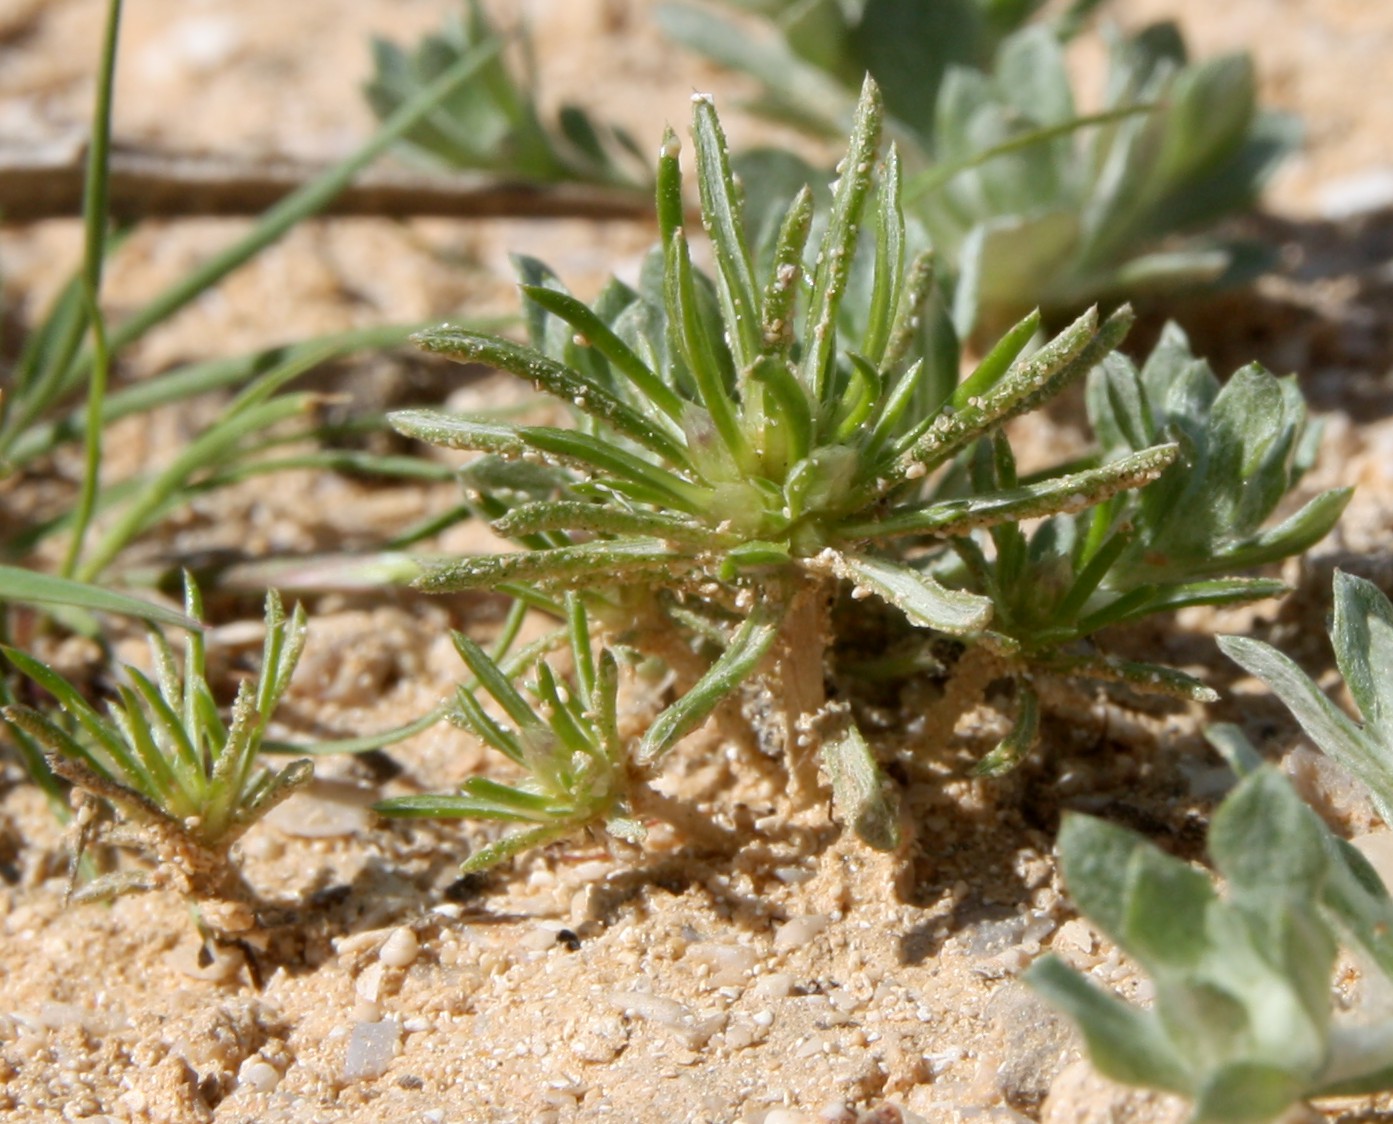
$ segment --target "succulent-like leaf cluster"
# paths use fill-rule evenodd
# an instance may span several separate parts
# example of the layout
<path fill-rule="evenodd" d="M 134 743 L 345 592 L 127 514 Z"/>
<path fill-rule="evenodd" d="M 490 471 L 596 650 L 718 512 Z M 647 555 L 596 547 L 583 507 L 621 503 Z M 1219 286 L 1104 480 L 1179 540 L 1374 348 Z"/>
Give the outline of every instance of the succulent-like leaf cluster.
<path fill-rule="evenodd" d="M 127 822 L 179 839 L 195 857 L 189 873 L 196 893 L 209 877 L 223 873 L 228 847 L 259 818 L 312 778 L 311 761 L 298 760 L 277 771 L 260 767 L 256 761 L 271 717 L 288 687 L 306 637 L 306 618 L 299 605 L 288 619 L 275 592 L 267 597 L 263 662 L 257 683 L 242 682 L 228 722 L 223 718 L 205 678 L 205 645 L 197 628 L 186 633 L 182 674 L 169 644 L 159 632 L 150 633 L 155 679 L 130 666 L 105 717 L 62 677 L 34 657 L 11 647 L 0 649 L 19 671 L 55 698 L 71 722 L 65 727 L 37 708 L 15 705 L 4 708 L 4 721 L 49 749 L 52 771 L 116 807 Z M 83 892 L 91 898 L 119 889 L 147 888 L 143 880 L 97 880 Z M 201 616 L 201 599 L 191 579 L 187 583 L 186 613 L 196 619 Z"/>
<path fill-rule="evenodd" d="M 1036 5 L 956 3 L 906 5 L 887 0 L 848 5 L 827 0 L 809 5 L 738 4 L 765 12 L 773 34 L 763 39 L 744 34 L 709 8 L 690 4 L 665 4 L 659 16 L 668 32 L 684 44 L 760 79 L 765 91 L 755 108 L 827 135 L 842 133 L 855 86 L 864 70 L 880 81 L 905 150 L 908 205 L 958 279 L 955 318 L 962 332 L 978 321 L 997 329 L 1032 307 L 1067 309 L 1109 296 L 1216 281 L 1238 262 L 1234 248 L 1213 242 L 1170 245 L 1166 238 L 1205 227 L 1251 204 L 1263 182 L 1295 142 L 1295 129 L 1286 119 L 1257 111 L 1252 62 L 1240 54 L 1190 64 L 1177 28 L 1161 23 L 1132 36 L 1112 35 L 1108 79 L 1100 112 L 1083 115 L 1064 64 L 1064 41 L 1092 4 L 1080 3 L 1055 21 L 1026 23 Z"/>
<path fill-rule="evenodd" d="M 944 574 L 952 583 L 989 596 L 995 608 L 991 629 L 1003 649 L 1017 653 L 1035 669 L 1116 678 L 1171 688 L 1202 700 L 1213 696 L 1194 682 L 1161 668 L 1090 658 L 1078 644 L 1104 628 L 1187 606 L 1231 604 L 1279 594 L 1283 585 L 1270 579 L 1230 576 L 1304 551 L 1330 531 L 1351 496 L 1348 488 L 1326 490 L 1273 528 L 1264 526 L 1313 461 L 1318 429 L 1306 426 L 1306 407 L 1293 378 L 1277 379 L 1255 364 L 1238 371 L 1222 386 L 1204 361 L 1194 357 L 1181 330 L 1170 325 L 1140 371 L 1121 353 L 1109 354 L 1088 377 L 1086 403 L 1104 465 L 1173 441 L 1180 451 L 1177 462 L 1148 487 L 1117 494 L 1083 513 L 1055 516 L 1027 535 L 1012 522 L 954 543 L 962 568 Z M 980 489 L 1009 487 L 1016 479 L 1010 449 L 1001 439 L 980 447 L 971 466 L 972 482 Z"/>
<path fill-rule="evenodd" d="M 1086 980 L 1052 954 L 1033 964 L 1025 979 L 1079 1023 L 1095 1067 L 1114 1080 L 1172 1091 L 1195 1101 L 1192 1124 L 1247 1124 L 1273 1120 L 1289 1106 L 1308 1097 L 1377 1091 L 1393 1084 L 1393 1023 L 1353 1028 L 1331 1020 L 1330 986 L 1340 939 L 1362 950 L 1383 974 L 1393 976 L 1393 900 L 1362 856 L 1331 833 L 1277 772 L 1266 767 L 1248 777 L 1222 805 L 1209 829 L 1209 850 L 1226 888 L 1221 897 L 1208 875 L 1167 854 L 1129 830 L 1080 815 L 1067 819 L 1058 844 L 1066 883 L 1079 908 L 1146 971 L 1156 986 L 1151 1010 L 1135 1008 Z"/>
<path fill-rule="evenodd" d="M 609 648 L 592 654 L 588 620 L 578 597 L 567 599 L 567 634 L 574 671 L 572 682 L 564 684 L 544 659 L 536 659 L 534 677 L 525 694 L 512 682 L 524 670 L 511 660 L 503 668 L 470 638 L 455 632 L 454 645 L 480 687 L 503 713 L 503 721 L 490 714 L 470 690 L 461 687 L 457 693 L 454 720 L 527 772 L 519 785 L 506 785 L 481 776 L 468 779 L 458 794 L 397 797 L 378 803 L 374 810 L 393 817 L 461 818 L 520 825 L 497 841 L 476 849 L 461 867 L 467 872 L 485 869 L 528 848 L 597 825 L 630 842 L 640 841 L 646 832 L 629 810 L 630 750 L 619 732 L 617 706 L 619 667 Z"/>
<path fill-rule="evenodd" d="M 762 88 L 748 105 L 760 114 L 836 140 L 845 135 L 850 118 L 847 90 L 855 90 L 867 72 L 881 85 L 890 117 L 926 139 L 931 137 L 938 94 L 948 72 L 957 67 L 989 72 L 1004 39 L 1030 24 L 1044 6 L 1044 0 L 939 0 L 932 4 L 906 4 L 897 0 L 721 0 L 721 6 L 762 19 L 764 34 L 752 34 L 749 19 L 737 27 L 703 3 L 664 3 L 656 10 L 659 23 L 670 36 L 690 48 L 759 80 Z M 1048 22 L 1061 39 L 1070 36 L 1101 0 L 1075 0 Z"/>
<path fill-rule="evenodd" d="M 456 168 L 480 169 L 533 182 L 576 181 L 638 188 L 633 169 L 643 167 L 632 139 L 622 129 L 595 123 L 585 111 L 571 104 L 561 106 L 554 127 L 545 123 L 534 96 L 536 82 L 530 66 L 530 45 L 524 31 L 518 37 L 527 61 L 527 71 L 519 77 L 504 54 L 507 38 L 495 28 L 479 0 L 467 0 L 462 13 L 449 19 L 439 34 L 426 36 L 410 53 L 381 38 L 373 41 L 374 73 L 364 89 L 369 104 L 381 120 L 390 116 L 463 59 L 477 54 L 486 58 L 473 79 L 456 90 L 404 136 L 399 147 L 415 158 Z"/>
<path fill-rule="evenodd" d="M 1238 1124 L 1272 1120 L 1294 1102 L 1316 1096 L 1370 1093 L 1393 1087 L 1393 1022 L 1351 1026 L 1331 1019 L 1330 981 L 1340 943 L 1358 950 L 1368 968 L 1393 979 L 1393 899 L 1360 852 L 1332 834 L 1275 770 L 1257 766 L 1257 755 L 1236 727 L 1215 727 L 1209 736 L 1245 778 L 1221 806 L 1209 830 L 1209 850 L 1226 888 L 1221 897 L 1207 876 L 1124 829 L 1082 816 L 1067 818 L 1058 841 L 1064 876 L 1078 908 L 1144 967 L 1157 986 L 1154 1008 L 1143 1012 L 1098 989 L 1052 955 L 1036 962 L 1026 979 L 1079 1022 L 1096 1067 L 1116 1080 L 1167 1089 L 1195 1100 L 1194 1124 Z M 1252 638 L 1222 637 L 1225 652 L 1271 685 L 1322 749 L 1366 783 L 1385 819 L 1393 812 L 1393 746 L 1388 720 L 1393 711 L 1393 605 L 1372 583 L 1337 572 L 1334 641 L 1340 669 L 1366 720 L 1362 728 L 1345 715 L 1286 657 Z"/>
<path fill-rule="evenodd" d="M 1176 461 L 1184 444 L 1204 481 L 1205 515 L 1235 551 L 1269 510 L 1266 483 L 1290 484 L 1291 457 L 1264 475 L 1264 500 L 1247 504 L 1240 519 L 1212 498 L 1222 491 L 1201 459 L 1225 471 L 1235 449 L 1296 442 L 1300 411 L 1253 419 L 1240 437 L 1194 428 L 1171 401 L 1119 360 L 1096 395 L 1119 436 L 1098 461 L 1021 481 L 1001 427 L 1107 361 L 1131 323 L 1126 308 L 1102 320 L 1093 310 L 1038 347 L 1039 314 L 1025 317 L 958 383 L 956 360 L 925 327 L 935 290 L 932 255 L 911 253 L 896 150 L 877 158 L 883 112 L 874 82 L 867 81 L 826 223 L 815 228 L 808 189 L 788 204 L 767 253 L 753 251 L 715 108 L 705 96 L 694 98 L 693 131 L 701 209 L 715 264 L 714 281 L 694 268 L 683 216 L 677 141 L 665 139 L 657 175 L 661 247 L 649 258 L 637 289 L 613 280 L 589 308 L 538 262 L 521 262 L 532 346 L 447 327 L 418 337 L 428 349 L 513 372 L 574 408 L 576 428 L 517 424 L 423 410 L 393 414 L 395 428 L 433 443 L 485 454 L 464 471 L 478 510 L 524 550 L 441 563 L 421 581 L 426 589 L 581 590 L 612 619 L 664 621 L 661 631 L 715 648 L 709 667 L 644 734 L 637 757 L 652 764 L 772 657 L 782 674 L 783 738 L 796 776 L 809 747 L 818 743 L 844 817 L 882 845 L 893 844 L 892 812 L 877 791 L 870 751 L 844 715 L 823 706 L 828 600 L 840 584 L 893 605 L 916 629 L 988 643 L 1023 677 L 1022 729 L 992 767 L 1010 764 L 1033 740 L 1034 703 L 1026 680 L 1037 669 L 1089 674 L 1203 694 L 1196 683 L 1155 668 L 1112 665 L 1068 646 L 1107 624 L 1182 604 L 1267 595 L 1273 583 L 1193 584 L 1186 571 L 1108 579 L 1118 559 L 1150 560 L 1174 522 L 1125 495 L 1169 473 L 1188 480 Z M 1027 544 L 1018 523 L 1055 515 Z M 1178 345 L 1147 367 L 1159 381 Z M 972 537 L 989 531 L 997 536 L 994 556 Z M 1192 398 L 1218 390 L 1197 373 Z M 1262 387 L 1286 400 L 1275 379 L 1254 374 Z M 1098 511 L 1076 530 L 1076 513 Z"/>

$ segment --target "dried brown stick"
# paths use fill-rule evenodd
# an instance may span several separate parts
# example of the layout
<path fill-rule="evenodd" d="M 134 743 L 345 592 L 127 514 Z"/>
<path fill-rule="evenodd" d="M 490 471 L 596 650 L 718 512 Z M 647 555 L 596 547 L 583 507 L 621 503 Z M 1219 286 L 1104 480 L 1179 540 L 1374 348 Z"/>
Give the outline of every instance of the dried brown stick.
<path fill-rule="evenodd" d="M 529 185 L 474 175 L 434 175 L 376 168 L 363 174 L 324 209 L 325 214 L 385 217 L 524 218 L 607 220 L 634 220 L 650 217 L 653 208 L 643 192 L 589 185 Z M 284 160 L 252 161 L 224 156 L 169 152 L 119 145 L 112 148 L 109 189 L 111 214 L 119 220 L 205 216 L 255 216 L 326 170 L 323 166 Z M 13 148 L 0 143 L 0 223 L 23 223 L 80 215 L 86 144 L 80 139 L 38 147 Z"/>

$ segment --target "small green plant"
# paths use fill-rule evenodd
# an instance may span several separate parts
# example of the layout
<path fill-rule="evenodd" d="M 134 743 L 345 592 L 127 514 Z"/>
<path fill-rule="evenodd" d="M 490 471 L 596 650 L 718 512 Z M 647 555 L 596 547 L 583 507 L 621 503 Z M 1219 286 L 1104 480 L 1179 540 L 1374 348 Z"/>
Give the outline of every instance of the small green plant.
<path fill-rule="evenodd" d="M 1221 897 L 1209 875 L 1167 854 L 1129 830 L 1081 815 L 1067 818 L 1058 845 L 1065 881 L 1079 909 L 1148 972 L 1156 988 L 1154 1007 L 1141 1010 L 1100 989 L 1051 953 L 1031 967 L 1025 980 L 1079 1023 L 1095 1067 L 1113 1080 L 1171 1091 L 1194 1101 L 1192 1124 L 1253 1124 L 1273 1120 L 1292 1104 L 1312 1097 L 1366 1093 L 1393 1087 L 1393 1023 L 1348 1026 L 1331 1019 L 1331 981 L 1340 940 L 1359 949 L 1378 970 L 1393 979 L 1393 900 L 1363 856 L 1331 833 L 1274 769 L 1262 768 L 1246 778 L 1217 811 L 1209 832 L 1209 851 L 1226 889 Z"/>
<path fill-rule="evenodd" d="M 381 38 L 373 41 L 374 73 L 364 90 L 369 103 L 379 118 L 386 120 L 463 59 L 483 53 L 486 61 L 467 82 L 459 86 L 403 134 L 398 147 L 415 160 L 464 169 L 476 169 L 533 182 L 579 181 L 639 190 L 646 185 L 633 174 L 644 165 L 636 145 L 623 129 L 597 125 L 583 109 L 569 104 L 560 107 L 554 126 L 547 126 L 532 94 L 537 84 L 526 30 L 517 34 L 517 44 L 523 54 L 524 72 L 517 76 L 504 55 L 506 40 L 490 20 L 479 0 L 466 0 L 463 12 L 450 19 L 439 34 L 426 36 L 410 53 Z"/>
<path fill-rule="evenodd" d="M 12 606 L 22 605 L 52 613 L 75 616 L 85 624 L 92 613 L 106 613 L 133 617 L 150 623 L 188 629 L 200 628 L 198 621 L 161 605 L 85 583 L 11 566 L 0 565 L 0 614 L 7 614 Z M 13 740 L 27 772 L 42 789 L 57 814 L 66 815 L 62 798 L 62 787 L 49 771 L 38 743 L 22 732 L 12 728 Z M 0 708 L 15 702 L 12 684 L 7 676 L 0 676 Z M 0 623 L 9 628 L 9 619 L 0 615 Z"/>
<path fill-rule="evenodd" d="M 573 682 L 564 684 L 536 649 L 502 667 L 465 634 L 454 633 L 455 646 L 478 685 L 500 708 L 509 726 L 493 717 L 466 686 L 458 690 L 452 719 L 527 772 L 526 780 L 513 787 L 482 777 L 469 778 L 457 795 L 404 796 L 378 803 L 375 810 L 393 817 L 461 818 L 524 825 L 474 852 L 462 867 L 467 872 L 485 869 L 523 850 L 597 825 L 630 842 L 639 842 L 646 833 L 632 812 L 630 749 L 619 733 L 617 705 L 620 667 L 609 648 L 592 654 L 587 617 L 578 597 L 567 597 L 567 637 L 574 670 Z M 511 682 L 535 659 L 535 677 L 526 696 Z"/>
<path fill-rule="evenodd" d="M 817 787 L 818 750 L 844 820 L 877 847 L 896 845 L 895 819 L 870 750 L 845 707 L 826 704 L 829 605 L 839 588 L 884 600 L 928 638 L 946 635 L 996 651 L 1023 685 L 1022 728 L 989 766 L 1013 764 L 1032 740 L 1036 712 L 1028 681 L 1037 671 L 1128 679 L 1138 685 L 1205 694 L 1193 680 L 1157 668 L 1111 664 L 1076 646 L 1099 627 L 1182 604 L 1268 595 L 1273 583 L 1197 585 L 1184 579 L 1188 555 L 1172 571 L 1108 585 L 1113 563 L 1152 556 L 1180 511 L 1142 510 L 1116 498 L 1185 467 L 1176 463 L 1185 442 L 1223 466 L 1249 445 L 1295 440 L 1302 417 L 1256 418 L 1239 434 L 1188 433 L 1160 398 L 1153 417 L 1136 371 L 1120 366 L 1112 376 L 1146 420 L 1128 413 L 1104 459 L 1020 481 L 1000 427 L 1102 364 L 1127 332 L 1127 309 L 1102 320 L 1091 310 L 1055 338 L 1035 348 L 1036 313 L 1017 324 L 960 384 L 956 357 L 926 325 L 935 284 L 930 255 L 909 256 L 898 158 L 892 146 L 877 175 L 881 105 L 868 79 L 827 224 L 814 240 L 809 190 L 788 204 L 772 254 L 760 261 L 751 249 L 722 131 L 709 98 L 694 98 L 693 129 L 702 212 L 717 267 L 714 282 L 693 268 L 684 224 L 677 139 L 665 139 L 657 175 L 661 248 L 649 260 L 637 290 L 612 281 L 591 309 L 571 296 L 541 263 L 521 261 L 532 347 L 448 326 L 418 337 L 428 349 L 513 372 L 575 408 L 574 430 L 412 410 L 391 415 L 398 430 L 437 444 L 484 453 L 464 474 L 480 511 L 524 550 L 437 564 L 420 582 L 427 589 L 577 590 L 620 637 L 678 667 L 698 661 L 686 691 L 644 733 L 636 758 L 651 766 L 744 683 L 764 675 L 796 788 L 807 799 Z M 1213 498 L 1224 492 L 1200 464 L 1206 523 L 1234 566 L 1271 506 L 1252 502 L 1238 519 Z M 1037 534 L 1027 550 L 1019 521 L 1092 508 L 1101 512 L 1068 542 L 1057 532 Z M 995 562 L 970 537 L 991 527 L 1001 531 Z M 1279 528 L 1271 546 L 1296 549 L 1296 537 Z M 1264 376 L 1263 386 L 1284 400 L 1291 390 Z M 1280 466 L 1264 477 L 1265 485 L 1292 481 Z M 1045 606 L 1044 617 L 1022 612 L 1028 600 Z M 1326 529 L 1341 504 L 1321 508 Z M 950 543 L 969 561 L 956 566 Z"/>
<path fill-rule="evenodd" d="M 37 708 L 11 704 L 1 712 L 6 723 L 47 748 L 52 772 L 117 809 L 127 830 L 112 833 L 112 841 L 132 843 L 161 861 L 154 871 L 121 872 L 97 878 L 76 894 L 82 900 L 174 885 L 195 899 L 237 900 L 247 895 L 228 859 L 229 848 L 251 825 L 313 776 L 309 760 L 298 760 L 277 771 L 259 767 L 256 761 L 272 715 L 287 688 L 306 639 L 305 615 L 298 606 L 288 619 L 275 592 L 267 597 L 262 665 L 256 684 L 242 682 L 228 722 L 223 719 L 206 679 L 204 645 L 198 629 L 185 634 L 182 675 L 164 635 L 151 630 L 154 680 L 132 666 L 104 717 L 79 691 L 41 661 L 12 647 L 0 648 L 13 666 L 55 699 L 69 720 L 64 725 Z M 201 601 L 196 586 L 188 579 L 185 610 L 192 619 L 201 617 Z M 79 837 L 78 854 L 86 841 L 86 833 Z"/>
<path fill-rule="evenodd" d="M 1340 944 L 1359 950 L 1366 967 L 1393 980 L 1393 899 L 1361 854 L 1332 833 L 1274 770 L 1259 766 L 1257 754 L 1236 727 L 1216 727 L 1209 735 L 1244 779 L 1218 810 L 1209 831 L 1209 850 L 1226 889 L 1221 897 L 1207 875 L 1166 854 L 1130 831 L 1083 816 L 1070 816 L 1060 833 L 1059 850 L 1067 886 L 1079 908 L 1147 971 L 1157 987 L 1153 1010 L 1139 1010 L 1097 988 L 1052 955 L 1036 962 L 1026 979 L 1079 1022 L 1098 1070 L 1117 1080 L 1164 1089 L 1194 1100 L 1194 1124 L 1243 1124 L 1272 1120 L 1293 1103 L 1313 1097 L 1376 1092 L 1393 1087 L 1393 1023 L 1353 1024 L 1331 1019 L 1330 982 Z M 1371 582 L 1337 572 L 1333 642 L 1346 683 L 1366 718 L 1362 728 L 1335 707 L 1288 658 L 1253 638 L 1221 637 L 1224 652 L 1271 685 L 1319 746 L 1367 784 L 1384 819 L 1393 814 L 1393 743 L 1387 722 L 1393 713 L 1393 606 Z"/>
<path fill-rule="evenodd" d="M 991 773 L 1009 765 L 1033 741 L 1036 709 L 1029 677 L 1041 673 L 1083 675 L 1176 692 L 1204 702 L 1215 696 L 1191 678 L 1158 666 L 1110 659 L 1092 650 L 1089 639 L 1103 629 L 1187 606 L 1232 604 L 1277 595 L 1285 587 L 1269 578 L 1231 576 L 1303 552 L 1329 532 L 1350 499 L 1351 488 L 1328 489 L 1274 526 L 1266 524 L 1311 465 L 1319 430 L 1306 424 L 1306 407 L 1293 378 L 1278 379 L 1254 364 L 1239 370 L 1222 386 L 1204 361 L 1194 357 L 1182 332 L 1171 324 L 1140 370 L 1119 352 L 1109 355 L 1088 376 L 1086 401 L 1104 465 L 1173 440 L 1182 449 L 1178 462 L 1147 488 L 1122 492 L 1082 513 L 1056 515 L 1027 535 L 1012 521 L 952 541 L 960 565 L 940 571 L 949 583 L 990 597 L 995 610 L 990 631 L 1018 669 L 1020 710 L 1027 723 L 982 769 Z M 999 436 L 992 446 L 982 445 L 969 468 L 978 490 L 1010 488 L 1017 478 L 1009 446 Z"/>
<path fill-rule="evenodd" d="M 753 108 L 825 136 L 843 133 L 861 73 L 869 71 L 882 86 L 907 166 L 906 201 L 956 280 L 954 322 L 963 334 L 980 324 L 991 334 L 1033 307 L 1063 311 L 1119 296 L 1194 287 L 1252 267 L 1252 252 L 1215 240 L 1174 242 L 1252 204 L 1266 178 L 1296 142 L 1296 130 L 1286 118 L 1258 111 L 1252 60 L 1237 54 L 1191 64 L 1177 28 L 1161 23 L 1131 36 L 1111 35 L 1108 83 L 1098 112 L 1082 113 L 1065 66 L 1064 44 L 1094 3 L 1077 3 L 1053 21 L 1026 23 L 1038 5 L 957 2 L 908 5 L 889 0 L 850 4 L 826 0 L 818 3 L 736 3 L 767 15 L 770 35 L 746 34 L 704 5 L 666 4 L 658 15 L 668 33 L 689 47 L 757 78 L 765 90 Z"/>

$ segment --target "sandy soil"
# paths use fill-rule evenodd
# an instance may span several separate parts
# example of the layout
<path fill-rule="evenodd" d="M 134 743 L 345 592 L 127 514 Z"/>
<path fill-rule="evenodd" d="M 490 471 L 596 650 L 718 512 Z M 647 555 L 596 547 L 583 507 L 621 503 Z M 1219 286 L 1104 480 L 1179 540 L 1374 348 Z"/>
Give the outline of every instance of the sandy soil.
<path fill-rule="evenodd" d="M 1060 811 L 1089 810 L 1137 827 L 1186 857 L 1198 857 L 1216 778 L 1192 712 L 1131 715 L 1091 699 L 1070 722 L 1054 721 L 1037 759 L 1002 782 L 969 779 L 970 761 L 995 730 L 990 712 L 969 714 L 945 746 L 911 724 L 894 744 L 916 837 L 901 855 L 878 856 L 841 837 L 820 815 L 789 817 L 780 781 L 754 749 L 718 728 L 690 740 L 667 785 L 748 840 L 737 852 L 706 851 L 658 830 L 642 854 L 583 840 L 528 857 L 486 878 L 457 878 L 465 835 L 448 825 L 374 823 L 364 806 L 383 795 L 443 788 L 495 763 L 463 734 L 441 726 L 381 756 L 323 762 L 316 788 L 255 829 L 240 846 L 247 876 L 279 914 L 246 948 L 203 949 L 178 898 L 157 894 L 65 909 L 65 839 L 37 793 L 8 761 L 0 785 L 0 1117 L 17 1121 L 298 1122 L 669 1121 L 771 1124 L 931 1121 L 1161 1124 L 1184 1119 L 1177 1102 L 1113 1086 L 1091 1075 L 1068 1028 L 1014 978 L 1046 947 L 1128 996 L 1145 997 L 1149 985 L 1070 909 L 1050 855 Z M 1392 12 L 1377 4 L 1323 0 L 1121 0 L 1112 10 L 1126 23 L 1178 11 L 1197 52 L 1253 49 L 1269 101 L 1304 116 L 1309 144 L 1274 186 L 1256 231 L 1282 247 L 1282 271 L 1220 306 L 1175 306 L 1221 371 L 1252 358 L 1295 371 L 1328 421 L 1325 453 L 1309 489 L 1356 482 L 1361 489 L 1342 527 L 1290 576 L 1299 591 L 1287 602 L 1216 620 L 1196 613 L 1139 638 L 1237 694 L 1216 716 L 1242 719 L 1275 757 L 1298 745 L 1284 713 L 1222 663 L 1208 635 L 1250 628 L 1328 671 L 1321 624 L 1335 563 L 1393 584 L 1387 553 L 1393 534 L 1393 300 Z M 117 132 L 130 141 L 231 152 L 326 157 L 346 152 L 370 125 L 358 96 L 370 33 L 412 38 L 455 7 L 451 0 L 145 1 L 130 4 L 118 97 Z M 308 223 L 139 347 L 131 373 L 349 325 L 510 309 L 506 251 L 538 253 L 582 292 L 632 263 L 651 235 L 638 224 L 383 222 Z M 400 594 L 385 600 L 342 595 L 314 600 L 311 643 L 282 717 L 288 733 L 306 739 L 382 730 L 432 707 L 461 677 L 448 629 L 487 634 L 500 613 L 493 599 Z M 575 95 L 646 139 L 684 115 L 692 88 L 739 89 L 656 39 L 643 0 L 526 0 L 551 96 Z M 280 554 L 371 544 L 451 502 L 450 488 L 390 487 L 303 474 L 202 505 L 146 550 Z M 0 7 L 0 133 L 41 142 L 84 126 L 100 18 L 97 0 L 6 0 Z M 230 236 L 237 223 L 202 221 L 143 226 L 112 265 L 106 289 L 113 312 L 130 308 Z M 79 238 L 71 222 L 0 228 L 5 294 L 30 315 L 71 269 Z M 254 598 L 227 598 L 210 645 L 230 675 L 255 657 Z M 358 374 L 384 394 L 460 392 L 464 376 L 381 359 Z M 1298 753 L 1294 768 L 1352 834 L 1373 830 L 1374 815 L 1329 773 Z M 112 459 L 132 465 L 164 456 L 187 424 L 174 416 L 122 431 Z M 1326 1106 L 1330 1120 L 1386 1119 L 1353 1102 Z M 94 656 L 77 644 L 59 654 L 80 671 Z M 443 548 L 472 548 L 480 532 L 463 528 Z"/>

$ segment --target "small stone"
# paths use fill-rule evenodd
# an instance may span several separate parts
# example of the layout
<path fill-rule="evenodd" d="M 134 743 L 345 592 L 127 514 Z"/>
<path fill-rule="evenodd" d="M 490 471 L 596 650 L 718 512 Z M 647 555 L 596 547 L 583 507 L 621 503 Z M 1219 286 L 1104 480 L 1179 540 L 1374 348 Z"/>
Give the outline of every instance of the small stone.
<path fill-rule="evenodd" d="M 1040 1124 L 1180 1124 L 1189 1118 L 1186 1103 L 1177 1097 L 1154 1091 L 1120 1086 L 1098 1075 L 1086 1061 L 1076 1061 L 1062 1070 L 1052 1083 L 1041 1109 Z"/>
<path fill-rule="evenodd" d="M 1317 205 L 1323 218 L 1335 221 L 1347 220 L 1393 207 L 1393 168 L 1382 167 L 1367 170 L 1325 183 L 1317 193 Z"/>
<path fill-rule="evenodd" d="M 774 948 L 778 951 L 789 951 L 804 946 L 830 925 L 830 916 L 825 914 L 808 914 L 792 918 L 780 927 L 774 938 Z"/>
<path fill-rule="evenodd" d="M 240 949 L 223 945 L 207 945 L 199 944 L 183 944 L 166 953 L 163 958 L 166 965 L 181 974 L 210 983 L 223 983 L 235 977 L 242 969 L 246 959 Z"/>
<path fill-rule="evenodd" d="M 355 979 L 355 991 L 360 999 L 367 1002 L 377 1002 L 381 996 L 383 976 L 385 971 L 385 966 L 379 962 L 367 966 Z"/>
<path fill-rule="evenodd" d="M 370 826 L 370 813 L 365 805 L 370 796 L 361 803 L 352 803 L 342 800 L 329 799 L 307 792 L 297 792 L 265 815 L 264 821 L 288 836 L 299 838 L 328 838 L 352 835 L 365 831 Z"/>
<path fill-rule="evenodd" d="M 395 1019 L 384 1019 L 380 1021 L 357 1023 L 351 1032 L 343 1066 L 342 1076 L 345 1083 L 374 1079 L 383 1075 L 388 1069 L 396 1051 L 400 1035 L 400 1029 Z"/>
<path fill-rule="evenodd" d="M 787 998 L 792 992 L 795 982 L 794 978 L 790 973 L 777 972 L 761 976 L 756 982 L 751 990 L 752 997 L 756 999 L 780 999 Z"/>

